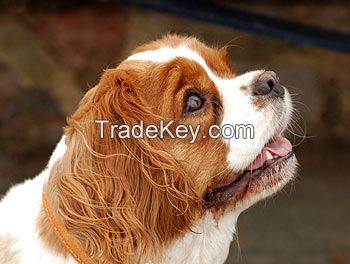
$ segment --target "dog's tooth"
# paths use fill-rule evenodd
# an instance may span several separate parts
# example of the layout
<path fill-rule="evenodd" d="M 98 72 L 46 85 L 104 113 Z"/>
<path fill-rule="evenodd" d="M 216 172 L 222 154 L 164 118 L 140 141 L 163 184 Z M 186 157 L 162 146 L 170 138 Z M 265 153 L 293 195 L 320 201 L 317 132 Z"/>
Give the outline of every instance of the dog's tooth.
<path fill-rule="evenodd" d="M 266 160 L 272 160 L 273 159 L 273 155 L 268 151 L 267 150 L 265 154 L 266 156 Z"/>

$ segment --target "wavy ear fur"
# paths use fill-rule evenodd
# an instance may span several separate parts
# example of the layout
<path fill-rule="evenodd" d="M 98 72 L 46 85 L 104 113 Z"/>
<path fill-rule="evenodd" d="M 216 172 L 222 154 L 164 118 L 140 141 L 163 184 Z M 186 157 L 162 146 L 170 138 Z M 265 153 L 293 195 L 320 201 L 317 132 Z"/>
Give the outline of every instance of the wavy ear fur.
<path fill-rule="evenodd" d="M 104 119 L 116 124 L 132 124 L 142 120 L 155 121 L 158 117 L 150 111 L 139 96 L 136 84 L 131 82 L 129 72 L 117 68 L 105 72 L 99 84 L 88 92 L 82 100 L 78 109 L 68 120 L 68 125 L 65 129 L 68 147 L 63 159 L 56 163 L 51 173 L 48 185 L 49 200 L 57 209 L 69 232 L 80 240 L 87 253 L 98 263 L 133 263 L 160 258 L 162 251 L 166 245 L 188 230 L 195 220 L 199 211 L 192 179 L 165 148 L 165 142 L 159 139 L 112 139 L 108 135 L 103 139 L 99 139 L 99 126 L 93 122 L 97 119 Z"/>

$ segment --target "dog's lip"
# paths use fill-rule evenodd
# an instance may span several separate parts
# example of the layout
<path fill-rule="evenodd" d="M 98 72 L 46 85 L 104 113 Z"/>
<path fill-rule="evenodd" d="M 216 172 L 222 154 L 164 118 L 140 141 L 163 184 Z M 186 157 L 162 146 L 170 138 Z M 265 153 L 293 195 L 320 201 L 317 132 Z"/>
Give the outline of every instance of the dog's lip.
<path fill-rule="evenodd" d="M 254 170 L 259 168 L 263 166 L 264 164 L 269 163 L 275 159 L 279 157 L 282 157 L 286 155 L 292 151 L 292 145 L 289 140 L 281 135 L 278 135 L 278 136 L 271 138 L 269 142 L 263 147 L 261 151 L 257 156 L 255 160 L 248 166 L 246 170 Z"/>
<path fill-rule="evenodd" d="M 253 178 L 256 179 L 263 178 L 264 174 L 267 174 L 276 168 L 281 169 L 283 165 L 291 158 L 295 155 L 293 151 L 289 151 L 286 155 L 266 161 L 262 166 L 255 169 L 247 169 L 237 176 L 232 180 L 227 180 L 219 183 L 210 188 L 205 194 L 203 198 L 206 207 L 211 207 L 222 204 L 227 202 L 231 202 L 232 199 L 236 200 L 235 202 L 239 200 L 243 197 L 249 186 L 249 184 Z"/>

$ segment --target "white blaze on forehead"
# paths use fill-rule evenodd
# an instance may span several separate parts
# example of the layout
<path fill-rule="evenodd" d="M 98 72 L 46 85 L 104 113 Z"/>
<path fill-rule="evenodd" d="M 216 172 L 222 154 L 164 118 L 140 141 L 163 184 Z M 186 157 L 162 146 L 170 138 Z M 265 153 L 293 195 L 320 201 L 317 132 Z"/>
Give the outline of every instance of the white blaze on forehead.
<path fill-rule="evenodd" d="M 159 63 L 167 62 L 174 59 L 178 57 L 182 57 L 196 62 L 205 70 L 211 80 L 212 79 L 214 82 L 220 79 L 212 72 L 212 71 L 208 66 L 203 57 L 196 52 L 185 45 L 181 45 L 175 48 L 169 47 L 164 47 L 154 50 L 150 50 L 141 52 L 134 54 L 127 58 L 127 61 L 134 60 L 149 61 Z"/>

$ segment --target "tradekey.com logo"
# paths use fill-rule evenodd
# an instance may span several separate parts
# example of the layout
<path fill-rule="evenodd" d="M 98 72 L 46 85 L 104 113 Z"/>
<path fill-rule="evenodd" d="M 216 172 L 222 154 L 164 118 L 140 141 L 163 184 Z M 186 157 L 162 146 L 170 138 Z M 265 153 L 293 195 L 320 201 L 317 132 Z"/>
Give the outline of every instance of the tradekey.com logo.
<path fill-rule="evenodd" d="M 172 139 L 183 139 L 188 138 L 191 145 L 199 138 L 201 128 L 200 124 L 195 126 L 190 125 L 178 124 L 175 128 L 171 128 L 175 120 L 166 121 L 160 120 L 159 125 L 152 124 L 146 126 L 142 120 L 137 124 L 131 126 L 123 124 L 119 125 L 112 124 L 109 120 L 94 120 L 98 127 L 100 140 L 108 136 L 113 139 L 117 137 L 121 139 L 140 139 L 147 138 L 151 139 L 168 137 Z M 208 128 L 207 133 L 203 134 L 202 138 L 208 137 L 214 139 L 222 138 L 227 139 L 253 139 L 255 134 L 254 126 L 250 124 L 225 124 L 222 126 L 212 125 Z"/>

